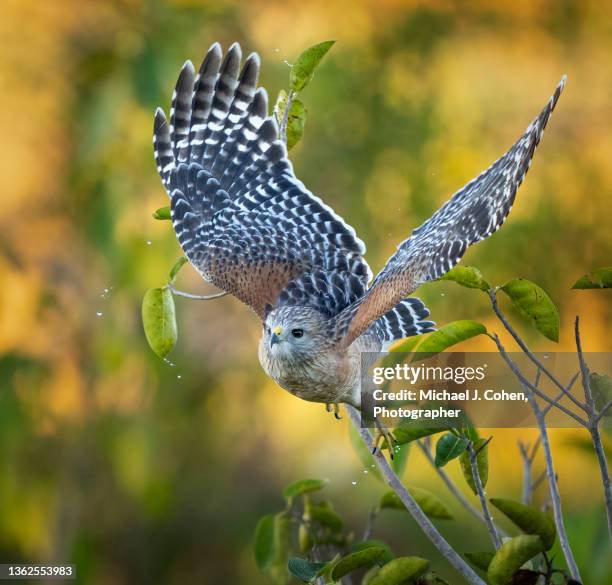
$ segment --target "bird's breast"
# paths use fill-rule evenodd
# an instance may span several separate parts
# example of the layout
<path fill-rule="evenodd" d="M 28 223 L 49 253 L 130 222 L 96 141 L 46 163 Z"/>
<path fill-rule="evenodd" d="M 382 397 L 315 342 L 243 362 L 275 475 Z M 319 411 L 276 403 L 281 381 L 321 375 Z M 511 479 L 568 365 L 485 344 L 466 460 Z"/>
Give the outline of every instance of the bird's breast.
<path fill-rule="evenodd" d="M 359 363 L 350 352 L 333 350 L 324 351 L 306 359 L 295 358 L 271 351 L 267 344 L 260 342 L 259 351 L 259 359 L 264 371 L 283 388 L 299 398 L 309 401 L 324 403 L 336 403 L 355 386 L 358 377 Z"/>

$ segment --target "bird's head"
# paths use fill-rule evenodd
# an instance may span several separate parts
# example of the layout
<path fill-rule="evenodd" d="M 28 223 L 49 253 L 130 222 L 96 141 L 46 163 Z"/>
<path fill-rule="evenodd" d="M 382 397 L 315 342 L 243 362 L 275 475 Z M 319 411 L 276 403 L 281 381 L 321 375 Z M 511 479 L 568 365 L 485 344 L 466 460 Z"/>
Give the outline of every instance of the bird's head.
<path fill-rule="evenodd" d="M 315 355 L 320 351 L 328 346 L 330 337 L 326 327 L 327 319 L 318 311 L 308 307 L 285 306 L 274 310 L 269 314 L 263 325 L 264 330 L 262 342 L 272 355 L 279 358 L 296 359 L 306 359 Z"/>

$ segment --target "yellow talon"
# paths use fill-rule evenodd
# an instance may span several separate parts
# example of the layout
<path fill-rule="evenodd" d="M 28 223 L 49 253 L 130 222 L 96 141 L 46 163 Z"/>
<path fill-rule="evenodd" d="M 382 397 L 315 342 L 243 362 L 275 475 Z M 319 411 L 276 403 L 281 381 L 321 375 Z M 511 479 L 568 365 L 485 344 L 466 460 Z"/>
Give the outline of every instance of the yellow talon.
<path fill-rule="evenodd" d="M 379 447 L 379 443 L 381 443 L 381 450 L 386 447 L 389 451 L 390 459 L 394 460 L 394 453 L 397 445 L 391 432 L 381 423 L 375 419 L 375 423 L 377 427 L 377 431 L 373 441 L 373 445 L 372 454 L 375 454 Z"/>

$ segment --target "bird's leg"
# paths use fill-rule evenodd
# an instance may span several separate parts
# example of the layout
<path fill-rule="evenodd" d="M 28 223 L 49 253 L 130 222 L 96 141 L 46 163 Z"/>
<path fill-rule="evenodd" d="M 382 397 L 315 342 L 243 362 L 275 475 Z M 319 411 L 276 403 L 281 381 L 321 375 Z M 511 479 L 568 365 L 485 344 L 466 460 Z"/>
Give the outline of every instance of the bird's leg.
<path fill-rule="evenodd" d="M 379 447 L 379 443 L 381 443 L 381 450 L 385 442 L 388 449 L 392 461 L 394 458 L 394 453 L 396 445 L 395 439 L 392 434 L 386 426 L 381 423 L 378 419 L 374 419 L 375 424 L 377 428 L 377 432 L 374 438 L 373 443 L 373 448 L 372 453 L 374 454 Z"/>
<path fill-rule="evenodd" d="M 340 414 L 340 408 L 338 403 L 326 403 L 326 411 L 329 412 L 333 412 L 334 415 L 337 420 L 341 420 L 342 418 Z"/>

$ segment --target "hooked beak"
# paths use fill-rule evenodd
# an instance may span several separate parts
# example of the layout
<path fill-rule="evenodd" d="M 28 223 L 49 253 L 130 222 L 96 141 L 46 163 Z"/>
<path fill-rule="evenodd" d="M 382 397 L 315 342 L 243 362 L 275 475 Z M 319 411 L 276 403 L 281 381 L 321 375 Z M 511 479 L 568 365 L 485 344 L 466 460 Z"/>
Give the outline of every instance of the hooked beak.
<path fill-rule="evenodd" d="M 282 329 L 279 325 L 272 330 L 272 334 L 270 340 L 270 347 L 272 347 L 276 344 L 279 343 L 280 339 L 279 337 L 282 332 Z"/>

